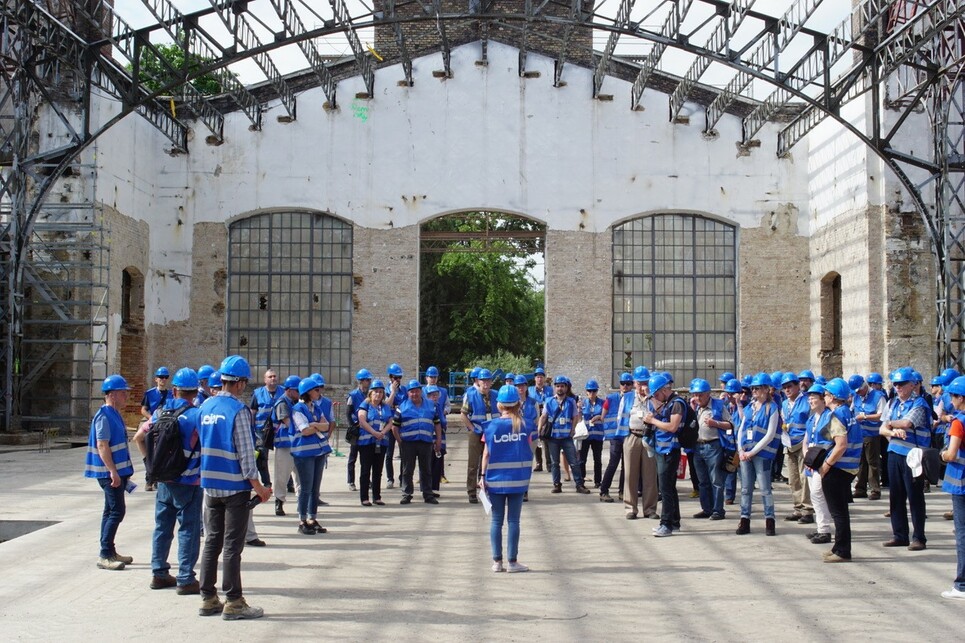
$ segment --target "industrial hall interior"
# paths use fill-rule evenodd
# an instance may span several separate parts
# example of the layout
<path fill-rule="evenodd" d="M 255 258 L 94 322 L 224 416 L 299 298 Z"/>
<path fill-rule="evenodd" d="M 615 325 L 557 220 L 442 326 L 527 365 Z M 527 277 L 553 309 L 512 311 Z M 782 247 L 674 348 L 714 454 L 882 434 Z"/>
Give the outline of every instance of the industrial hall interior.
<path fill-rule="evenodd" d="M 104 377 L 119 372 L 143 392 L 156 368 L 218 364 L 226 354 L 243 354 L 256 371 L 274 366 L 282 376 L 320 371 L 338 396 L 352 388 L 355 370 L 398 363 L 408 375 L 426 368 L 421 259 L 440 243 L 480 248 L 525 229 L 523 242 L 540 254 L 545 369 L 612 388 L 629 365 L 673 372 L 678 382 L 724 373 L 813 369 L 830 377 L 912 366 L 924 374 L 965 365 L 962 342 L 965 329 L 965 8 L 957 0 L 179 0 L 4 0 L 0 6 L 0 252 L 0 409 L 0 431 L 10 433 L 50 426 L 85 435 Z M 473 213 L 494 223 L 484 231 L 440 234 L 431 224 Z"/>

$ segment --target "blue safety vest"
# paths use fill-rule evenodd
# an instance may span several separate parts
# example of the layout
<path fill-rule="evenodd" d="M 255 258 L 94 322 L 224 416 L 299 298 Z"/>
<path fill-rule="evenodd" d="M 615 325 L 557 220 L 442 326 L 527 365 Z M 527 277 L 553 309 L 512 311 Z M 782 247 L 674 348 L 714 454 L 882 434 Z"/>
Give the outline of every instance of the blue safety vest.
<path fill-rule="evenodd" d="M 383 403 L 378 406 L 373 406 L 366 400 L 359 405 L 358 410 L 365 410 L 367 423 L 376 431 L 381 432 L 383 428 L 392 418 L 393 412 L 390 406 L 383 399 Z M 359 437 L 357 442 L 358 446 L 365 446 L 375 444 L 377 440 L 374 436 L 360 426 Z M 383 446 L 387 446 L 390 438 L 387 436 L 378 441 Z"/>
<path fill-rule="evenodd" d="M 318 398 L 314 403 L 315 407 L 320 414 L 320 418 L 328 421 L 333 429 L 335 428 L 335 419 L 333 413 L 333 402 L 328 398 L 323 396 Z M 322 456 L 331 453 L 332 449 L 329 444 L 329 432 L 317 434 L 322 444 Z"/>
<path fill-rule="evenodd" d="M 296 457 L 317 457 L 330 452 L 327 441 L 322 439 L 323 434 L 315 433 L 305 436 L 297 427 L 293 419 L 291 424 L 292 428 L 291 456 Z M 317 405 L 300 401 L 292 408 L 292 414 L 301 413 L 311 423 L 319 422 L 323 419 L 321 408 Z"/>
<path fill-rule="evenodd" d="M 662 422 L 670 422 L 675 407 L 681 415 L 680 423 L 678 426 L 678 432 L 681 428 L 686 417 L 686 412 L 685 405 L 688 403 L 680 397 L 674 394 L 672 398 L 662 405 L 659 411 L 655 412 L 652 404 L 652 400 L 648 400 L 647 405 L 648 409 L 654 413 L 654 417 Z M 665 431 L 656 427 L 653 434 L 654 438 L 654 448 L 657 453 L 662 454 L 667 454 L 676 449 L 680 449 L 680 447 L 676 432 L 671 432 Z"/>
<path fill-rule="evenodd" d="M 485 479 L 486 486 L 489 493 L 508 494 L 519 494 L 527 491 L 532 472 L 533 453 L 530 444 L 533 437 L 531 432 L 533 425 L 525 420 L 518 433 L 513 432 L 511 418 L 496 418 L 487 425 L 484 436 L 489 458 Z"/>
<path fill-rule="evenodd" d="M 892 437 L 889 442 L 888 451 L 905 457 L 911 449 L 917 447 L 930 447 L 931 443 L 930 433 L 931 409 L 923 397 L 915 396 L 902 403 L 897 397 L 893 402 L 889 412 L 889 420 L 903 419 L 915 407 L 924 408 L 925 425 L 906 430 L 906 438 L 902 439 Z"/>
<path fill-rule="evenodd" d="M 575 399 L 567 396 L 561 404 L 555 396 L 546 401 L 544 408 L 544 413 L 547 417 L 547 422 L 551 422 L 556 418 L 551 427 L 551 439 L 557 439 L 570 438 L 571 432 L 574 428 L 577 421 L 577 408 Z"/>
<path fill-rule="evenodd" d="M 603 423 L 590 424 L 590 418 L 601 414 L 603 404 L 602 399 L 598 397 L 595 403 L 591 402 L 588 396 L 584 401 L 582 410 L 583 418 L 588 430 L 588 435 L 586 439 L 590 441 L 603 441 L 605 435 Z"/>
<path fill-rule="evenodd" d="M 863 443 L 863 437 L 861 428 L 855 420 L 850 407 L 843 405 L 836 408 L 832 413 L 842 424 L 847 430 L 847 445 L 844 455 L 831 465 L 855 475 L 859 471 Z"/>
<path fill-rule="evenodd" d="M 96 413 L 91 423 L 88 447 L 85 460 L 84 476 L 88 478 L 110 478 L 110 472 L 103 461 L 97 449 L 95 425 L 101 417 L 106 420 L 110 429 L 109 445 L 112 453 L 112 458 L 116 469 L 120 478 L 132 476 L 134 471 L 128 448 L 127 433 L 125 423 L 117 410 L 112 406 L 104 405 Z"/>
<path fill-rule="evenodd" d="M 869 387 L 868 395 L 862 396 L 855 394 L 853 400 L 853 410 L 855 414 L 862 413 L 868 415 L 877 413 L 880 402 L 886 397 L 883 392 Z M 862 420 L 859 424 L 864 438 L 877 437 L 882 423 L 880 419 L 878 420 Z"/>
<path fill-rule="evenodd" d="M 287 395 L 283 395 L 280 399 L 276 401 L 272 411 L 272 422 L 275 428 L 274 445 L 274 449 L 290 449 L 292 445 L 292 441 L 294 425 L 292 418 L 292 410 L 295 404 Z M 286 405 L 288 426 L 285 426 L 279 419 L 277 413 L 277 408 L 282 405 Z"/>
<path fill-rule="evenodd" d="M 805 394 L 799 394 L 792 404 L 789 398 L 785 399 L 782 405 L 782 415 L 785 429 L 789 435 L 792 447 L 795 447 L 803 441 L 806 431 L 806 423 L 807 419 L 810 414 L 809 403 Z"/>
<path fill-rule="evenodd" d="M 545 384 L 540 390 L 535 385 L 528 387 L 528 397 L 533 398 L 537 404 L 540 410 L 540 414 L 547 400 L 553 396 L 553 391 L 551 386 Z"/>
<path fill-rule="evenodd" d="M 365 400 L 367 394 L 361 391 L 361 389 L 357 387 L 350 392 L 347 397 L 347 404 L 350 409 L 350 421 L 353 426 L 358 425 L 358 411 Z"/>
<path fill-rule="evenodd" d="M 199 389 L 197 394 L 193 402 L 194 406 L 200 407 L 203 402 L 211 396 Z"/>
<path fill-rule="evenodd" d="M 254 418 L 253 427 L 259 436 L 263 435 L 264 430 L 268 425 L 274 404 L 284 393 L 283 387 L 277 386 L 274 393 L 269 392 L 267 387 L 259 387 L 253 393 L 252 399 L 249 406 L 254 412 Z"/>
<path fill-rule="evenodd" d="M 200 447 L 196 448 L 192 456 L 192 445 L 193 437 L 197 433 L 200 410 L 196 408 L 186 400 L 178 398 L 173 398 L 164 403 L 164 408 L 176 410 L 186 406 L 191 407 L 178 417 L 179 429 L 184 455 L 189 461 L 183 474 L 174 482 L 185 485 L 198 485 L 200 481 Z"/>
<path fill-rule="evenodd" d="M 524 419 L 534 425 L 538 422 L 539 414 L 539 406 L 535 399 L 527 395 L 522 401 L 521 408 L 521 412 Z"/>
<path fill-rule="evenodd" d="M 469 418 L 473 426 L 473 432 L 478 435 L 482 435 L 485 423 L 498 416 L 497 403 L 497 393 L 491 389 L 488 394 L 489 402 L 489 406 L 487 411 L 486 402 L 479 390 L 473 387 L 466 393 L 466 398 L 470 411 Z"/>
<path fill-rule="evenodd" d="M 399 428 L 400 440 L 414 442 L 433 442 L 435 438 L 434 424 L 438 421 L 437 407 L 429 400 L 423 399 L 421 405 L 416 405 L 408 399 L 396 409 L 394 421 Z"/>
<path fill-rule="evenodd" d="M 822 433 L 824 428 L 830 422 L 831 414 L 831 410 L 826 408 L 819 414 L 812 414 L 808 419 L 806 423 L 807 441 L 809 446 L 822 446 L 828 450 L 832 445 L 829 441 Z M 813 475 L 810 468 L 805 468 L 805 475 L 809 477 Z"/>
<path fill-rule="evenodd" d="M 954 408 L 951 402 L 951 396 L 944 391 L 941 396 L 937 399 L 933 405 L 934 413 L 934 417 L 940 417 L 939 410 L 944 411 L 944 415 L 952 414 Z M 936 435 L 944 436 L 946 434 L 949 424 L 943 422 L 939 422 L 934 426 L 933 430 Z"/>
<path fill-rule="evenodd" d="M 958 495 L 965 495 L 965 440 L 963 440 L 960 445 L 957 453 L 955 459 L 947 463 L 945 474 L 942 484 L 942 490 L 951 494 Z M 952 413 L 958 421 L 965 424 L 965 413 L 957 411 Z"/>
<path fill-rule="evenodd" d="M 770 419 L 773 414 L 778 413 L 778 405 L 774 402 L 768 402 L 755 412 L 751 412 L 753 407 L 749 406 L 745 409 L 744 420 L 741 427 L 740 442 L 744 451 L 750 451 L 765 437 Z M 776 456 L 777 451 L 780 446 L 780 438 L 776 434 L 773 439 L 756 454 L 764 459 L 773 460 Z"/>
<path fill-rule="evenodd" d="M 204 402 L 199 410 L 200 416 L 200 424 L 199 435 L 201 443 L 201 487 L 206 488 L 243 492 L 251 489 L 251 483 L 243 476 L 239 457 L 233 439 L 235 418 L 240 413 L 249 413 L 248 408 L 240 401 L 229 395 L 219 395 L 210 398 Z"/>
<path fill-rule="evenodd" d="M 446 436 L 448 423 L 441 395 L 439 399 L 435 402 L 436 408 L 436 413 L 440 424 L 441 434 L 441 445 L 444 449 L 446 445 Z"/>
<path fill-rule="evenodd" d="M 737 447 L 736 438 L 736 430 L 739 426 L 738 405 L 733 403 L 726 403 L 731 417 L 732 429 L 718 429 L 718 434 L 722 448 L 727 451 L 736 451 Z M 724 404 L 723 400 L 719 401 Z"/>
<path fill-rule="evenodd" d="M 171 389 L 160 390 L 156 387 L 155 387 L 145 391 L 142 401 L 142 406 L 146 407 L 151 414 L 166 401 L 171 395 Z"/>
<path fill-rule="evenodd" d="M 603 422 L 604 440 L 611 440 L 616 437 L 617 423 L 621 401 L 621 393 L 614 392 L 607 395 L 606 400 L 607 407 Z"/>

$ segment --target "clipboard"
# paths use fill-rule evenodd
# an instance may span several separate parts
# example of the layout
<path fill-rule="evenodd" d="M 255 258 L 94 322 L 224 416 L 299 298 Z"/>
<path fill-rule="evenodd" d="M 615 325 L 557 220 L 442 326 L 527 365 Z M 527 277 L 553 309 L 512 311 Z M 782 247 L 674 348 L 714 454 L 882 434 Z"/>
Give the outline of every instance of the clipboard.
<path fill-rule="evenodd" d="M 487 516 L 491 514 L 492 507 L 492 503 L 490 499 L 486 490 L 485 486 L 479 489 L 477 495 Z"/>

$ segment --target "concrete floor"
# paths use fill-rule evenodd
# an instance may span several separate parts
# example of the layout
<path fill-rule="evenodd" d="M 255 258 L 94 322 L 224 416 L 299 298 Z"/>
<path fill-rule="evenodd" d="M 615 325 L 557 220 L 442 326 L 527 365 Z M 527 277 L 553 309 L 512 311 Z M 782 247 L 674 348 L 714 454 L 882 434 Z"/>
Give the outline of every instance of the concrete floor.
<path fill-rule="evenodd" d="M 465 475 L 465 441 L 452 435 L 441 505 L 398 506 L 398 490 L 386 491 L 387 507 L 363 508 L 345 483 L 346 457 L 332 457 L 323 484 L 323 498 L 331 503 L 319 517 L 330 533 L 309 537 L 297 534 L 295 517 L 275 518 L 271 504 L 256 509 L 256 522 L 268 546 L 244 550 L 243 579 L 247 601 L 266 610 L 260 621 L 230 622 L 197 616 L 199 597 L 149 590 L 154 496 L 140 489 L 129 497 L 128 514 L 118 533 L 118 549 L 136 560 L 126 571 L 110 572 L 95 568 L 102 496 L 95 482 L 82 478 L 84 449 L 0 454 L 0 521 L 59 521 L 0 545 L 0 639 L 123 640 L 283 640 L 306 636 L 322 640 L 380 641 L 549 640 L 559 641 L 702 640 L 956 640 L 965 627 L 965 604 L 944 600 L 938 594 L 950 587 L 956 565 L 952 523 L 940 517 L 951 508 L 947 495 L 937 491 L 928 495 L 928 550 L 917 553 L 880 547 L 890 536 L 886 500 L 853 504 L 854 563 L 823 565 L 820 554 L 829 547 L 810 544 L 803 535 L 813 526 L 779 522 L 777 538 L 764 537 L 759 503 L 750 536 L 735 537 L 737 511 L 720 522 L 686 519 L 700 508 L 689 496 L 690 481 L 680 481 L 683 533 L 662 540 L 651 537 L 652 520 L 626 521 L 619 504 L 601 504 L 596 495 L 578 496 L 569 484 L 562 495 L 551 495 L 549 474 L 536 473 L 523 513 L 520 560 L 533 569 L 524 575 L 491 573 L 487 518 L 479 505 L 469 505 L 461 482 Z M 779 518 L 789 510 L 788 486 L 780 484 L 775 492 Z"/>

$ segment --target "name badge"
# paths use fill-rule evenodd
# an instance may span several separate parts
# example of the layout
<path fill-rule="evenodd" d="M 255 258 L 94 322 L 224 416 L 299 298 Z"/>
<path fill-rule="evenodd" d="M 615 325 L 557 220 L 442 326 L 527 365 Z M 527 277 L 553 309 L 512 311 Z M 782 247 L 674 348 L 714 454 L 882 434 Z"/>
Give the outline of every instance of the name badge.
<path fill-rule="evenodd" d="M 490 413 L 486 413 L 486 421 L 491 421 L 492 419 L 492 414 Z"/>
<path fill-rule="evenodd" d="M 746 432 L 747 437 L 745 438 L 749 441 L 752 441 L 754 438 L 754 433 L 753 429 L 748 429 Z"/>

